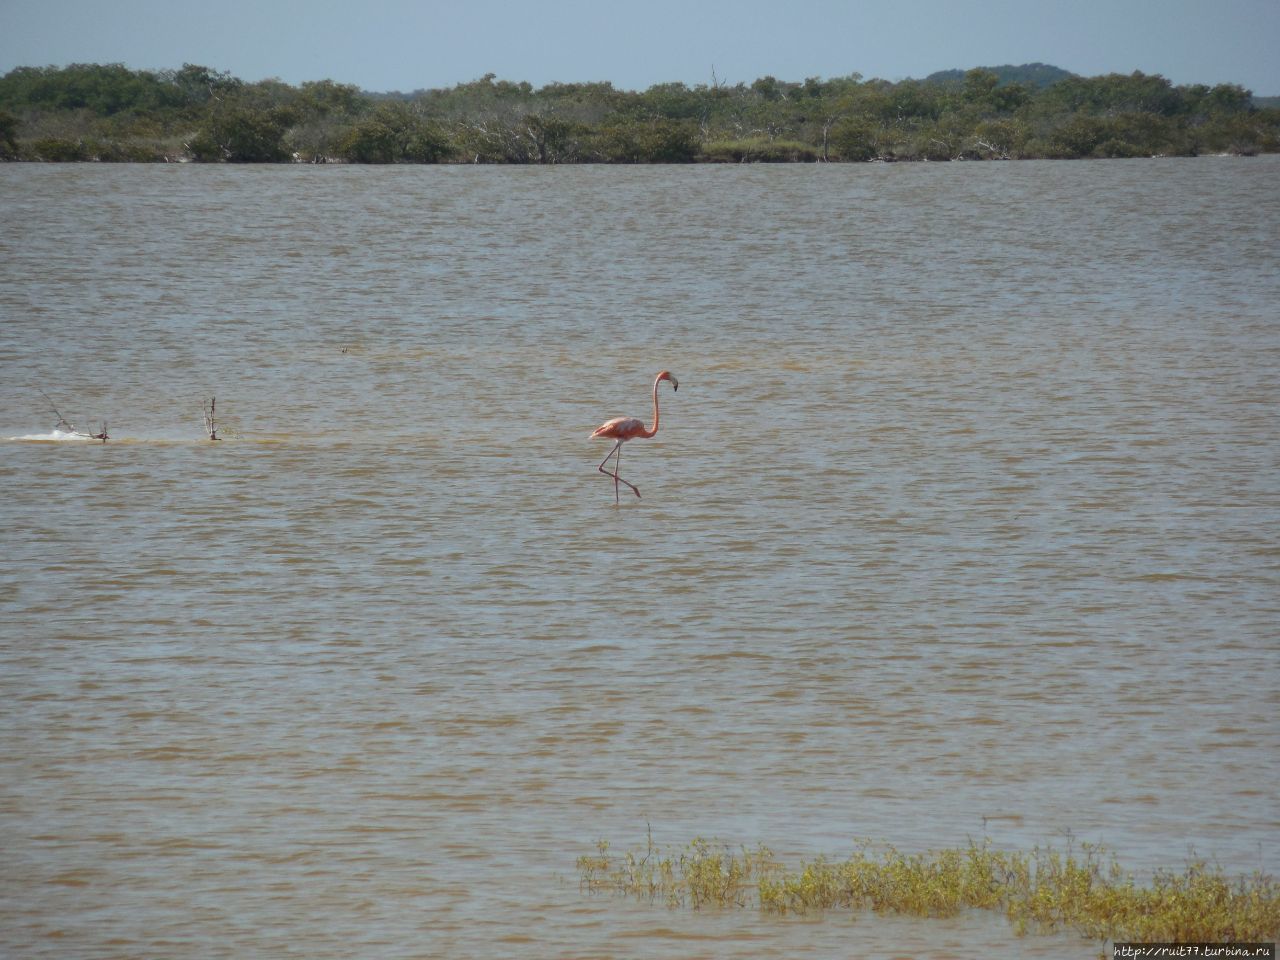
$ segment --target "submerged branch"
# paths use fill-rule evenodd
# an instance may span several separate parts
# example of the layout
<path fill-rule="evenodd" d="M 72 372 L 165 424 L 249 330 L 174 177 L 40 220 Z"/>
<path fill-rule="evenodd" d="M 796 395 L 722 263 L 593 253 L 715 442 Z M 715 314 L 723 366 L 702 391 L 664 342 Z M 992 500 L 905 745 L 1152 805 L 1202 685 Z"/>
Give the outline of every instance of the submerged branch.
<path fill-rule="evenodd" d="M 63 432 L 86 439 L 101 440 L 104 444 L 109 438 L 106 421 L 101 421 L 99 433 L 90 433 L 79 430 L 60 413 L 49 396 L 42 389 L 38 391 L 48 404 L 56 419 L 54 430 Z"/>

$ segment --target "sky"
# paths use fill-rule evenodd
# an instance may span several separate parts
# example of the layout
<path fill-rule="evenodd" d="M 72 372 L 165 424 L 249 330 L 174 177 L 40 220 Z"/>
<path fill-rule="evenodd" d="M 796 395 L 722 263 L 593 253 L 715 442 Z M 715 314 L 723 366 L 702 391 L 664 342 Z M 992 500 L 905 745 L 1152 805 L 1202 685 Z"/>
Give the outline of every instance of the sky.
<path fill-rule="evenodd" d="M 0 75 L 18 66 L 64 66 L 71 63 L 121 63 L 133 69 L 160 70 L 196 63 L 253 82 L 273 77 L 293 85 L 323 78 L 377 92 L 449 87 L 491 74 L 533 84 L 609 81 L 618 89 L 641 90 L 665 82 L 748 84 L 765 75 L 788 81 L 858 75 L 895 81 L 947 69 L 1042 62 L 1088 76 L 1114 72 L 1160 74 L 1176 84 L 1238 83 L 1261 96 L 1280 95 L 1280 0 L 759 0 L 251 0 L 0 0 Z"/>

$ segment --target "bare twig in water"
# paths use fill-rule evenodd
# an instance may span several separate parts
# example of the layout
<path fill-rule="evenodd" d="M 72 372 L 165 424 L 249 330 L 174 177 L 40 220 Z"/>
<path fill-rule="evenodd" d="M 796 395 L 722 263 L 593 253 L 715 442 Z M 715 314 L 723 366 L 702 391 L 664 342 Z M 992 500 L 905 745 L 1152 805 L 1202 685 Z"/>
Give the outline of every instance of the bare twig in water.
<path fill-rule="evenodd" d="M 77 433 L 73 424 L 66 420 L 57 409 L 52 400 L 43 390 L 38 390 L 49 405 L 51 410 L 57 419 L 55 426 L 55 430 L 62 430 L 69 433 Z"/>
<path fill-rule="evenodd" d="M 54 429 L 87 439 L 96 439 L 104 443 L 109 439 L 106 420 L 101 422 L 99 433 L 89 433 L 79 430 L 59 412 L 52 400 L 43 390 L 39 390 L 57 419 Z"/>
<path fill-rule="evenodd" d="M 204 410 L 204 422 L 205 430 L 210 440 L 216 441 L 221 439 L 217 434 L 216 415 L 216 397 L 210 400 Z"/>

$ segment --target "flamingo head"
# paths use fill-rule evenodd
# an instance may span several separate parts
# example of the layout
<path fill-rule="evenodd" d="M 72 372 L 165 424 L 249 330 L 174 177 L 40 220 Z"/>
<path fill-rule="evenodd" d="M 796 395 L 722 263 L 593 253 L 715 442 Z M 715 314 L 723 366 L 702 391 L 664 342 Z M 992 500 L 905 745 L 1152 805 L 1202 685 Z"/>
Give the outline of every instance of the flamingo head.
<path fill-rule="evenodd" d="M 667 380 L 671 382 L 674 390 L 678 390 L 678 382 L 675 376 L 670 371 L 664 370 L 657 375 L 655 383 L 663 380 Z"/>

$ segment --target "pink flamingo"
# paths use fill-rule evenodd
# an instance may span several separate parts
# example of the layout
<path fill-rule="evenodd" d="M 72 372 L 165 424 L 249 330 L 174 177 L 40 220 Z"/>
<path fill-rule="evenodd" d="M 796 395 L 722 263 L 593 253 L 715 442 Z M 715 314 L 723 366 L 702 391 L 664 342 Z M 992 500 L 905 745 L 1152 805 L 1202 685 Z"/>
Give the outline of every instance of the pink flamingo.
<path fill-rule="evenodd" d="M 658 432 L 659 422 L 658 385 L 664 380 L 671 381 L 674 390 L 678 390 L 677 378 L 668 371 L 664 370 L 657 375 L 653 387 L 653 426 L 648 430 L 640 419 L 629 417 L 617 417 L 606 422 L 594 430 L 590 438 L 607 438 L 615 441 L 614 446 L 598 466 L 598 471 L 613 478 L 615 482 L 615 503 L 620 502 L 618 484 L 625 484 L 640 498 L 640 492 L 637 487 L 619 476 L 620 452 L 623 443 L 634 438 L 651 438 Z M 616 456 L 615 467 L 612 473 L 603 468 L 610 458 Z"/>

